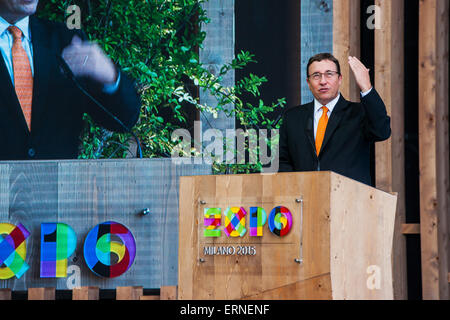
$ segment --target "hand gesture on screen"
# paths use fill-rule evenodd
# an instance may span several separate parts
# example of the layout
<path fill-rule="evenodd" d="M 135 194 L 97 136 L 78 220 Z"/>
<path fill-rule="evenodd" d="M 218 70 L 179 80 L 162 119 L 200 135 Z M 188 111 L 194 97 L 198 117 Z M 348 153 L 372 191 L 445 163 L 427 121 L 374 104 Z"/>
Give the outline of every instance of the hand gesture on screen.
<path fill-rule="evenodd" d="M 71 44 L 64 49 L 62 53 L 62 56 L 76 77 L 87 77 L 103 85 L 112 84 L 117 80 L 117 72 L 115 67 L 111 60 L 109 59 L 97 44 L 86 41 L 82 41 L 76 34 L 72 40 Z"/>

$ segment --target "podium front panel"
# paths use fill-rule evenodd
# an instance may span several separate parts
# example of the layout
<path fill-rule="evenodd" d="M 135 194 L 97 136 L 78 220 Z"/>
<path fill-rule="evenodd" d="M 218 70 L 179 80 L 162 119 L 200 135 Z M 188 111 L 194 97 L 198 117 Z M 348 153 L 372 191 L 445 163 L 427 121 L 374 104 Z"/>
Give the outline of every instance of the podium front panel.
<path fill-rule="evenodd" d="M 331 299 L 329 264 L 329 200 L 316 201 L 316 197 L 323 188 L 327 191 L 327 181 L 320 179 L 314 179 L 314 174 L 299 177 L 294 175 L 255 175 L 182 177 L 180 183 L 180 251 L 179 298 L 186 299 L 303 299 Z M 264 209 L 267 220 L 260 221 L 262 236 L 252 236 L 252 215 L 258 209 Z M 213 213 L 220 214 L 218 225 L 213 229 L 207 230 L 212 223 Z M 290 218 L 281 211 L 289 211 Z M 215 230 L 221 233 L 215 235 L 210 232 Z M 288 228 L 288 234 L 280 234 Z M 244 212 L 243 219 L 237 219 Z"/>

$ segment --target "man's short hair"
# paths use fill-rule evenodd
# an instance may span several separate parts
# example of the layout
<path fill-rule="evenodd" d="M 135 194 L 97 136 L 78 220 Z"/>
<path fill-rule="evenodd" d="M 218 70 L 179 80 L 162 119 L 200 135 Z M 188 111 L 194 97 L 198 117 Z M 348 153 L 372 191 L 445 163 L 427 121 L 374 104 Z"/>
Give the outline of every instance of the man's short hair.
<path fill-rule="evenodd" d="M 307 77 L 309 77 L 309 69 L 310 65 L 314 62 L 319 62 L 323 60 L 329 60 L 335 63 L 335 66 L 336 64 L 338 74 L 341 75 L 341 71 L 339 62 L 332 54 L 328 53 L 320 53 L 311 57 L 308 62 L 306 72 Z"/>

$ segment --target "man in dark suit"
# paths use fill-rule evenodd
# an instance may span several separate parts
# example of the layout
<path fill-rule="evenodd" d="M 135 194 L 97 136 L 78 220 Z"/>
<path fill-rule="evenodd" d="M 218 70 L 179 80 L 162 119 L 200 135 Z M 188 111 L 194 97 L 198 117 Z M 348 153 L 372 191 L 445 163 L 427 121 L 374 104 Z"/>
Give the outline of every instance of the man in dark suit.
<path fill-rule="evenodd" d="M 388 139 L 391 133 L 390 124 L 390 118 L 387 114 L 385 106 L 381 98 L 371 84 L 369 71 L 356 57 L 349 57 L 349 63 L 361 92 L 361 103 L 347 101 L 340 93 L 339 89 L 342 82 L 342 77 L 338 60 L 328 52 L 312 56 L 307 65 L 307 81 L 314 98 L 312 102 L 286 110 L 280 132 L 279 172 L 302 171 L 333 171 L 369 185 L 371 184 L 370 165 L 370 152 L 372 143 Z"/>
<path fill-rule="evenodd" d="M 82 115 L 86 112 L 99 124 L 110 130 L 122 132 L 126 130 L 112 117 L 104 112 L 76 87 L 74 83 L 62 70 L 59 58 L 63 58 L 74 75 L 93 97 L 100 102 L 128 128 L 132 127 L 137 121 L 141 104 L 133 82 L 115 66 L 97 45 L 84 40 L 85 36 L 82 32 L 70 30 L 63 24 L 42 20 L 34 16 L 39 0 L 0 0 L 0 160 L 41 159 L 68 159 L 77 157 L 80 141 L 79 137 L 83 124 Z"/>

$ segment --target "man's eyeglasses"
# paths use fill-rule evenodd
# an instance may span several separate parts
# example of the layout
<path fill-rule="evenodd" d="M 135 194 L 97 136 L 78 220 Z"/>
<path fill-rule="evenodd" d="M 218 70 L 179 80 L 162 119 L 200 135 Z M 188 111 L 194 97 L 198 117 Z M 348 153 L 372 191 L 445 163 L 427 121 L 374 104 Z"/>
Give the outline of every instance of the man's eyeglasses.
<path fill-rule="evenodd" d="M 321 80 L 323 75 L 324 75 L 326 79 L 332 79 L 336 74 L 340 74 L 336 71 L 327 71 L 324 73 L 317 72 L 312 74 L 308 76 L 309 78 L 315 80 L 313 81 L 317 81 Z"/>

